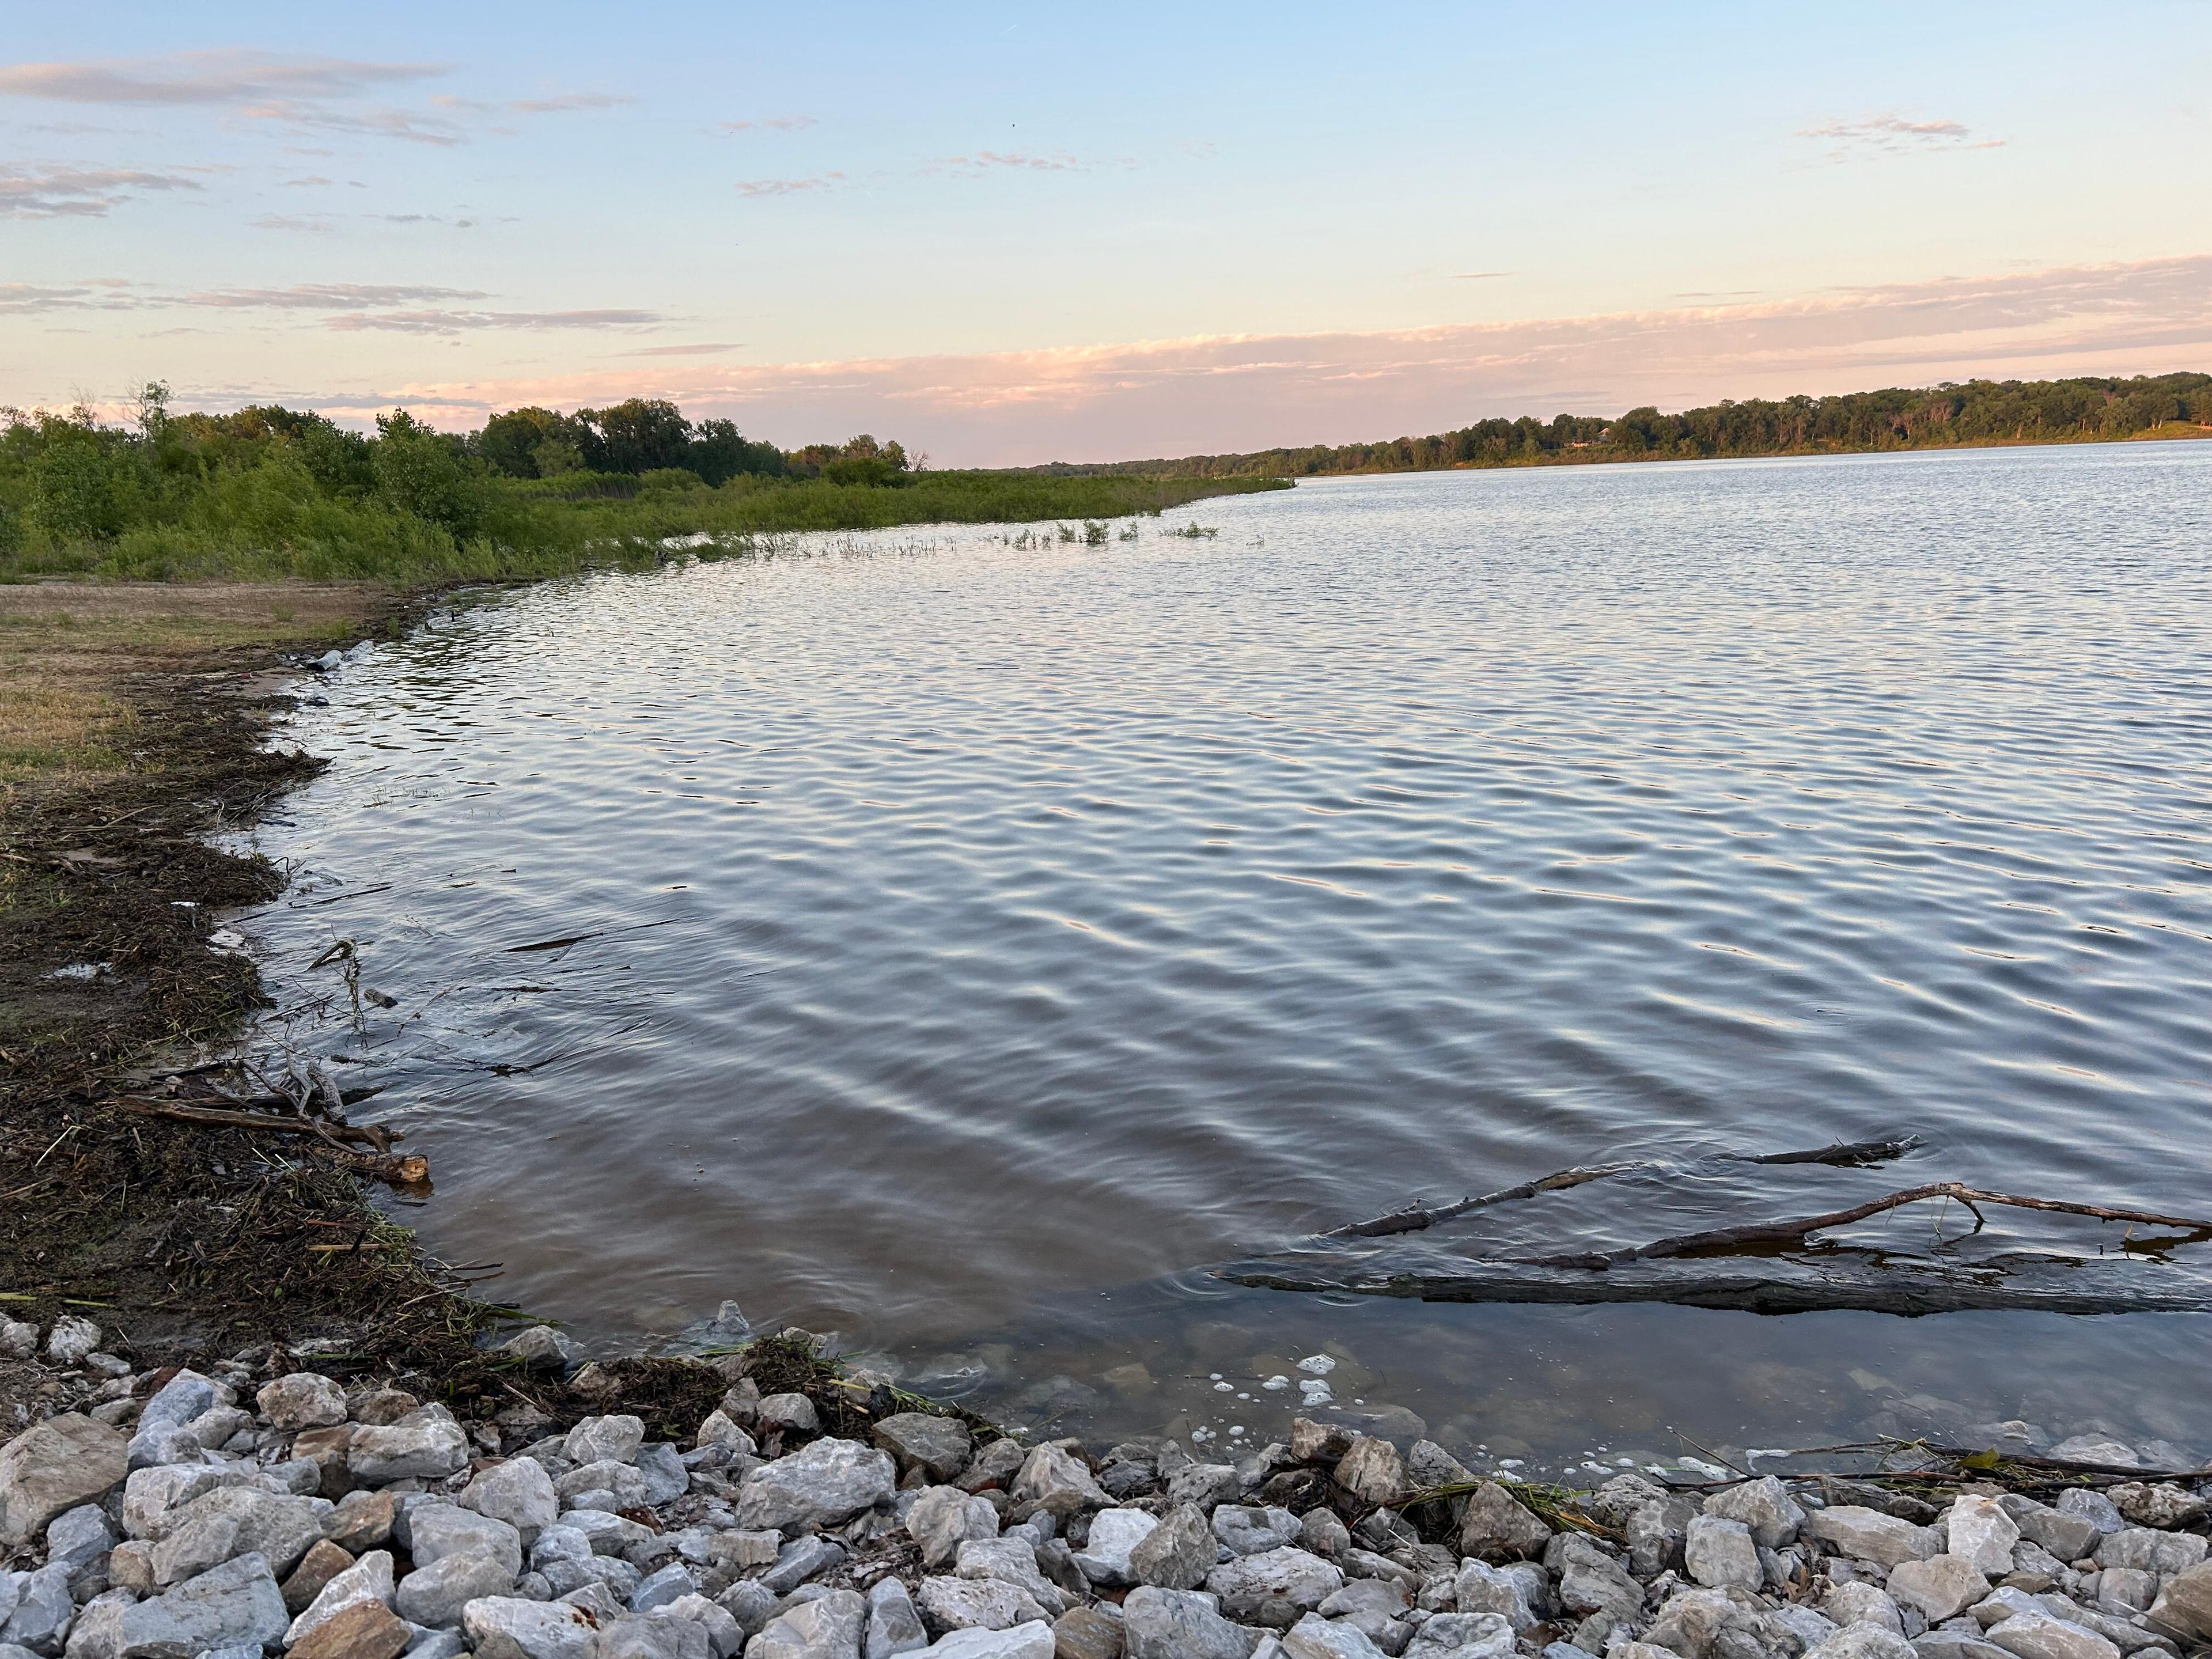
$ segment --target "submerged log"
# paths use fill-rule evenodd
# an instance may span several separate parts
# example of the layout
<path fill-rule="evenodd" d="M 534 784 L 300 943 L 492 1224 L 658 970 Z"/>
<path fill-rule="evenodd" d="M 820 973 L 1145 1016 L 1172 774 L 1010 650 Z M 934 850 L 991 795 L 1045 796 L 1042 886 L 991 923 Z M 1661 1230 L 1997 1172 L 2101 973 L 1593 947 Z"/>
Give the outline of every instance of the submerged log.
<path fill-rule="evenodd" d="M 1432 1302 L 1566 1305 L 1646 1303 L 1774 1315 L 1842 1310 L 1873 1311 L 1910 1316 L 1964 1311 L 2022 1311 L 2072 1315 L 2212 1311 L 2212 1285 L 2189 1276 L 2154 1277 L 2145 1263 L 2070 1258 L 1994 1259 L 1969 1269 L 1865 1260 L 1847 1261 L 1826 1255 L 1816 1263 L 1791 1259 L 1694 1269 L 1686 1264 L 1600 1273 L 1513 1261 L 1471 1261 L 1399 1269 L 1262 1261 L 1229 1264 L 1212 1270 L 1225 1282 L 1261 1289 L 1395 1297 Z"/>

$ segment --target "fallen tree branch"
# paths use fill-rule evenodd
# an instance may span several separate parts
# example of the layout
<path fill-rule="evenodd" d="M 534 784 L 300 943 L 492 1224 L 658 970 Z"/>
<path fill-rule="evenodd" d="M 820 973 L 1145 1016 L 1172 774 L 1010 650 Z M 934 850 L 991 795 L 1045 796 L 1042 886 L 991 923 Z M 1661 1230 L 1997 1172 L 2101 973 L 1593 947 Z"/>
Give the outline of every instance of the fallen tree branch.
<path fill-rule="evenodd" d="M 320 1123 L 301 1116 L 191 1106 L 164 1100 L 124 1097 L 109 1103 L 139 1115 L 162 1117 L 185 1122 L 271 1132 L 313 1135 L 370 1146 L 381 1154 L 389 1154 L 392 1141 L 403 1138 L 400 1133 L 379 1126 L 367 1127 Z"/>
<path fill-rule="evenodd" d="M 1446 1267 L 1389 1272 L 1324 1264 L 1257 1261 L 1222 1265 L 1212 1272 L 1226 1282 L 1258 1289 L 1395 1297 L 1438 1303 L 1579 1306 L 1624 1304 L 1656 1304 L 1770 1315 L 1843 1310 L 1880 1312 L 1906 1317 L 1963 1311 L 2026 1311 L 2076 1316 L 2212 1311 L 2212 1285 L 2139 1263 L 2051 1257 L 1992 1260 L 1968 1271 L 1897 1264 L 1870 1257 L 1857 1272 L 1838 1271 L 1847 1264 L 1826 1257 L 1814 1268 L 1796 1258 L 1685 1273 L 1683 1263 L 1632 1264 L 1621 1271 L 1601 1273 L 1498 1261 L 1455 1262 Z"/>
<path fill-rule="evenodd" d="M 360 1127 L 270 1113 L 256 1113 L 188 1106 L 164 1100 L 119 1097 L 110 1103 L 130 1113 L 207 1126 L 307 1135 L 321 1139 L 336 1157 L 359 1173 L 396 1187 L 418 1187 L 429 1179 L 429 1161 L 420 1154 L 394 1155 L 389 1148 L 398 1133 L 381 1126 Z M 374 1148 L 370 1153 L 354 1151 L 349 1142 Z"/>
<path fill-rule="evenodd" d="M 1847 1225 L 1912 1203 L 1939 1198 L 1954 1200 L 1971 1208 L 1980 1204 L 2074 1214 L 2109 1221 L 2180 1229 L 2212 1239 L 2212 1221 L 1987 1191 L 1947 1181 L 1903 1189 L 1849 1208 L 1811 1217 L 1744 1224 L 1673 1236 L 1608 1252 L 1589 1252 L 1507 1259 L 1513 1265 L 1607 1270 L 1628 1262 L 1678 1256 L 1697 1252 L 1732 1250 L 1762 1243 L 1802 1243 L 1809 1234 Z"/>
<path fill-rule="evenodd" d="M 1429 1206 L 1415 1205 L 1364 1221 L 1347 1224 L 1319 1235 L 1329 1238 L 1364 1238 L 1386 1237 L 1420 1231 L 1477 1209 L 1577 1187 L 1622 1173 L 1661 1167 L 1650 1162 L 1626 1162 L 1594 1166 L 1577 1166 L 1480 1195 L 1472 1195 L 1449 1205 Z M 1897 1139 L 1836 1144 L 1808 1150 L 1766 1154 L 1722 1153 L 1729 1161 L 1765 1164 L 1820 1164 L 1838 1167 L 1866 1167 L 1893 1160 L 1924 1144 L 1917 1134 Z"/>

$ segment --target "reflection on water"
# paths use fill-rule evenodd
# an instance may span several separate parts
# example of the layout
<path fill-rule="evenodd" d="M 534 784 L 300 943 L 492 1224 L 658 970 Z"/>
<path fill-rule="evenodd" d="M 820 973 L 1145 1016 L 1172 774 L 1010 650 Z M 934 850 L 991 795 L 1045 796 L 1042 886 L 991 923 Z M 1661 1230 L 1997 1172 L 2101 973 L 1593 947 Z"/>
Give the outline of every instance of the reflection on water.
<path fill-rule="evenodd" d="M 448 1260 L 505 1262 L 500 1293 L 609 1338 L 672 1333 L 732 1296 L 755 1317 L 825 1328 L 1003 1406 L 1108 1429 L 1277 1430 L 1302 1397 L 1296 1359 L 1333 1353 L 1332 1395 L 1540 1457 L 1686 1434 L 1780 1443 L 1928 1411 L 2212 1443 L 2212 1420 L 2173 1421 L 2212 1320 L 1998 1315 L 1753 1316 L 1682 1309 L 1452 1307 L 1237 1290 L 1185 1269 L 1271 1252 L 1343 1220 L 1613 1158 L 1655 1161 L 1638 1176 L 1467 1218 L 1421 1241 L 1427 1252 L 1579 1248 L 1843 1205 L 1936 1178 L 2190 1213 L 2206 1207 L 2212 774 L 2210 446 L 2138 447 L 1336 480 L 1198 507 L 1101 550 L 957 528 L 844 538 L 787 556 L 553 583 L 441 617 L 401 645 L 357 653 L 296 734 L 338 761 L 261 839 L 303 879 L 251 924 L 284 1006 L 268 1033 L 394 1086 L 377 1102 L 434 1161 L 438 1195 L 409 1217 Z M 1710 1157 L 1914 1132 L 1929 1145 L 1889 1170 L 1740 1165 Z M 1973 1251 L 2110 1246 L 2094 1225 L 1994 1216 Z M 336 978 L 305 964 L 342 935 L 394 1006 L 354 1025 Z M 1867 1240 L 1926 1256 L 1937 1217 L 1905 1211 Z"/>

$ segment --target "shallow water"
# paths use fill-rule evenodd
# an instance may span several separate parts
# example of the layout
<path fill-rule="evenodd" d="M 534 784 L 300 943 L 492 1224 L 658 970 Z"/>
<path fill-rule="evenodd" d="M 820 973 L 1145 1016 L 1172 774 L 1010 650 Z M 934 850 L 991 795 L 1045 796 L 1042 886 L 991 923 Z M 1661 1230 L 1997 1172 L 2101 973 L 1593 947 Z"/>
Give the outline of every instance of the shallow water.
<path fill-rule="evenodd" d="M 1933 1179 L 2191 1214 L 2207 1210 L 2212 1095 L 2212 444 L 1323 480 L 1143 522 L 1138 541 L 1016 547 L 995 527 L 799 539 L 787 554 L 551 583 L 441 615 L 402 643 L 356 652 L 293 734 L 337 763 L 259 838 L 302 879 L 249 923 L 283 1007 L 264 1034 L 392 1089 L 373 1105 L 433 1158 L 437 1194 L 408 1217 L 448 1261 L 504 1263 L 497 1292 L 607 1340 L 673 1334 L 733 1297 L 757 1322 L 803 1322 L 1005 1411 L 1080 1427 L 1277 1431 L 1299 1395 L 1257 1385 L 1327 1350 L 1337 1403 L 1403 1406 L 1458 1443 L 1547 1462 L 1598 1445 L 1796 1444 L 1887 1425 L 2025 1417 L 2055 1436 L 2090 1425 L 2212 1449 L 2203 1316 L 1754 1316 L 1659 1307 L 1461 1307 L 1237 1289 L 1191 1268 L 1286 1250 L 1343 1220 L 1601 1160 L 1655 1160 L 1633 1176 L 1468 1218 L 1417 1241 L 1425 1253 L 1579 1248 L 1838 1206 Z M 1714 1158 L 1913 1132 L 1929 1144 L 1889 1170 L 1746 1166 Z M 1966 1249 L 2111 1250 L 2118 1230 L 1996 1214 Z M 356 939 L 366 983 L 399 999 L 356 1023 L 334 970 L 305 965 L 335 938 Z M 1884 1248 L 1940 1261 L 1926 1207 L 1859 1231 Z"/>

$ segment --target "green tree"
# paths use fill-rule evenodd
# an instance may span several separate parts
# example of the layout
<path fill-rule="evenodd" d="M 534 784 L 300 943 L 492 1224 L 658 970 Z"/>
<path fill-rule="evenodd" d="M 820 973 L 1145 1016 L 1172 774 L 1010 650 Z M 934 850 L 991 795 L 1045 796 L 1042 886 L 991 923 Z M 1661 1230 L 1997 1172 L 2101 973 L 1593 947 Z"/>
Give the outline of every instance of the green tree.
<path fill-rule="evenodd" d="M 468 476 L 453 444 L 399 409 L 376 417 L 380 437 L 374 446 L 374 470 L 378 493 L 394 507 L 444 528 L 458 540 L 475 532 L 483 507 L 476 483 Z"/>
<path fill-rule="evenodd" d="M 321 492 L 335 498 L 351 501 L 363 498 L 377 487 L 372 444 L 363 435 L 341 428 L 326 419 L 319 417 L 301 428 L 291 447 Z"/>
<path fill-rule="evenodd" d="M 582 449 L 574 441 L 556 437 L 547 439 L 537 445 L 531 453 L 538 477 L 548 478 L 584 471 L 586 465 Z"/>
<path fill-rule="evenodd" d="M 690 445 L 689 466 L 709 484 L 717 486 L 742 473 L 778 475 L 786 471 L 783 454 L 771 444 L 745 441 L 733 422 L 726 419 L 710 419 L 697 422 Z"/>
<path fill-rule="evenodd" d="M 648 471 L 686 465 L 692 439 L 692 428 L 676 405 L 667 401 L 632 398 L 605 410 L 578 410 L 575 418 L 585 434 L 580 447 L 593 470 L 641 474 Z"/>
<path fill-rule="evenodd" d="M 538 461 L 538 452 L 549 444 L 564 445 L 577 453 L 577 466 L 581 466 L 582 432 L 577 421 L 550 409 L 529 405 L 492 416 L 475 438 L 475 452 L 495 474 L 524 478 L 551 476 Z M 556 463 L 556 471 L 577 469 L 556 465 L 562 456 L 557 450 L 552 458 Z"/>

